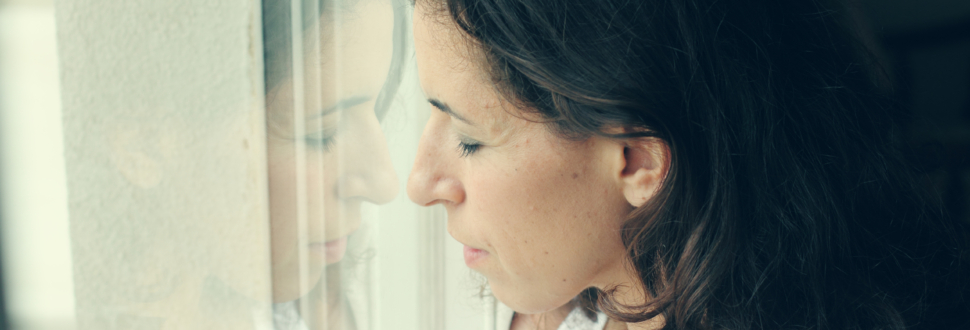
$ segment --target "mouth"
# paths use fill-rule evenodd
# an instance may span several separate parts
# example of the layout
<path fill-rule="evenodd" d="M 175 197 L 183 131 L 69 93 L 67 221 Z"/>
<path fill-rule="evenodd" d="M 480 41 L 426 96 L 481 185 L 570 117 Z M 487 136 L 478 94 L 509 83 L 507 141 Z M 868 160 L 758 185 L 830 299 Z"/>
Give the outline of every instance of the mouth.
<path fill-rule="evenodd" d="M 464 247 L 464 258 L 466 265 L 470 268 L 474 268 L 479 265 L 489 256 L 488 252 L 483 250 L 470 247 L 466 245 Z"/>
<path fill-rule="evenodd" d="M 331 264 L 339 261 L 345 256 L 347 245 L 347 235 L 336 239 L 324 242 L 319 242 L 311 243 L 308 245 L 310 252 L 315 259 L 321 259 L 325 260 L 326 264 Z"/>

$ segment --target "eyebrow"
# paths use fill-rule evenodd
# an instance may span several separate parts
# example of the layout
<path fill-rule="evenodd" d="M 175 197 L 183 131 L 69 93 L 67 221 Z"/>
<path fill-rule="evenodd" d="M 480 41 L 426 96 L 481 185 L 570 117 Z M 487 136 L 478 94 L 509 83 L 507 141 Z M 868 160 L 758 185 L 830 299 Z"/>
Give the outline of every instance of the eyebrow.
<path fill-rule="evenodd" d="M 450 107 L 439 100 L 433 98 L 429 98 L 428 101 L 431 105 L 443 112 L 469 125 L 475 126 L 474 123 L 453 111 Z"/>
<path fill-rule="evenodd" d="M 367 96 L 354 96 L 342 100 L 326 108 L 311 117 L 322 117 L 334 112 L 353 107 L 354 106 L 368 102 L 371 98 Z"/>

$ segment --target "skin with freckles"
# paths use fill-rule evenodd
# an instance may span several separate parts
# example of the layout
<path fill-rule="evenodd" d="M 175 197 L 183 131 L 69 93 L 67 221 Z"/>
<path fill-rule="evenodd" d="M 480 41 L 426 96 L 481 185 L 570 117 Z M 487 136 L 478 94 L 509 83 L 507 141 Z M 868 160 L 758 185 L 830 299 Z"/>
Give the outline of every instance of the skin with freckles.
<path fill-rule="evenodd" d="M 567 140 L 554 134 L 546 125 L 524 117 L 513 105 L 499 96 L 475 59 L 479 58 L 454 24 L 435 15 L 426 4 L 418 3 L 415 8 L 414 23 L 415 47 L 421 86 L 435 108 L 425 128 L 408 185 L 408 194 L 413 201 L 422 205 L 442 204 L 448 211 L 448 232 L 466 247 L 466 264 L 486 277 L 494 296 L 519 313 L 542 313 L 564 305 L 584 289 L 592 286 L 604 288 L 635 283 L 626 267 L 627 254 L 619 235 L 620 226 L 633 208 L 632 199 L 639 205 L 655 185 L 631 187 L 631 182 L 644 179 L 644 172 L 628 168 L 625 150 L 629 149 L 625 142 L 599 137 L 578 141 Z"/>

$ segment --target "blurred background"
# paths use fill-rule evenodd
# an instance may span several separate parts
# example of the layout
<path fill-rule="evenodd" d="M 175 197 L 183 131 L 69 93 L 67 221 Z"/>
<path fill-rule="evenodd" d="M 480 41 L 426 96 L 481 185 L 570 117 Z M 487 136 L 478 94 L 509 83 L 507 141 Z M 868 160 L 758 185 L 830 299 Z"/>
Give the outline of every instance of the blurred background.
<path fill-rule="evenodd" d="M 0 0 L 0 244 L 0 329 L 74 329 L 74 302 L 60 101 L 56 31 L 52 0 Z M 887 71 L 886 86 L 897 98 L 903 112 L 906 143 L 915 150 L 909 155 L 926 177 L 927 186 L 939 192 L 951 214 L 966 222 L 970 217 L 970 67 L 970 0 L 853 0 L 862 29 Z"/>

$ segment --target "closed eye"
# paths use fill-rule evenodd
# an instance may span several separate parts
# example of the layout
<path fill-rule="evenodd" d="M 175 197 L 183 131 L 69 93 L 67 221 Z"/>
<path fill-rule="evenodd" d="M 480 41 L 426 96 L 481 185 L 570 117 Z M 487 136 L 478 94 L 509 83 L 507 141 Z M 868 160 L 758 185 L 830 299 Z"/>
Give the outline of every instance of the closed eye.
<path fill-rule="evenodd" d="M 320 151 L 326 152 L 330 152 L 335 145 L 338 131 L 335 127 L 330 129 L 324 129 L 315 133 L 309 133 L 304 136 L 303 141 L 308 147 L 315 148 Z"/>
<path fill-rule="evenodd" d="M 458 145 L 458 150 L 461 157 L 467 157 L 473 154 L 479 150 L 482 145 L 479 142 L 468 139 L 462 139 Z"/>
<path fill-rule="evenodd" d="M 324 152 L 330 152 L 333 148 L 336 142 L 336 136 L 331 136 L 326 138 L 320 138 L 308 137 L 304 139 L 306 145 L 311 147 L 316 148 Z"/>

